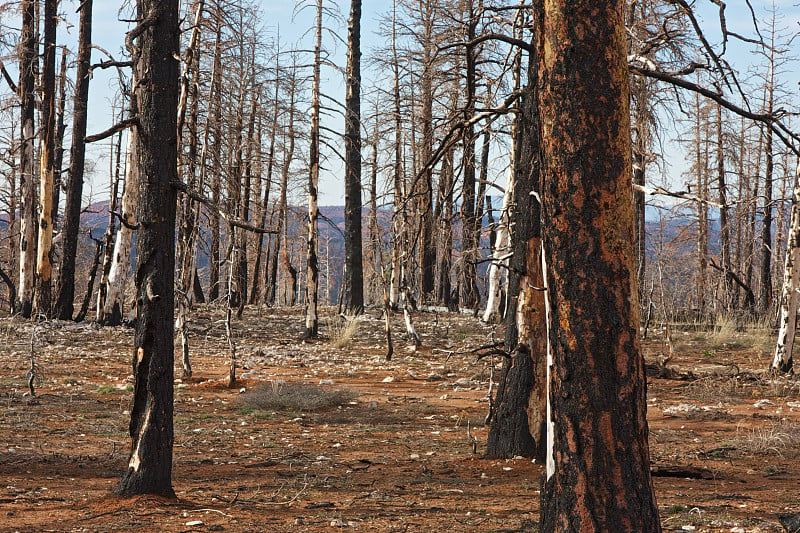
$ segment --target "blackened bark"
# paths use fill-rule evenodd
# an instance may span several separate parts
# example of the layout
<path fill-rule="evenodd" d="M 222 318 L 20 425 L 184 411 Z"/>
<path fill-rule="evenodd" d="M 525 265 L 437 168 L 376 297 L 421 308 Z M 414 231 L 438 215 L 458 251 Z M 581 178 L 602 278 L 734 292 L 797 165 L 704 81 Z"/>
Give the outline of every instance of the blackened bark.
<path fill-rule="evenodd" d="M 543 408 L 540 404 L 545 386 L 543 369 L 546 362 L 546 331 L 543 296 L 540 291 L 525 290 L 528 286 L 543 287 L 540 251 L 541 247 L 541 208 L 534 194 L 540 191 L 540 126 L 537 93 L 537 56 L 531 53 L 528 70 L 528 81 L 520 103 L 522 112 L 517 117 L 514 190 L 509 219 L 514 221 L 510 235 L 512 254 L 508 276 L 507 307 L 504 344 L 513 357 L 504 361 L 498 386 L 487 444 L 487 458 L 532 457 L 543 463 L 545 453 L 545 434 Z M 533 395 L 535 389 L 540 393 Z"/>
<path fill-rule="evenodd" d="M 87 315 L 92 298 L 94 286 L 96 280 L 98 268 L 101 262 L 101 258 L 103 254 L 104 244 L 103 240 L 93 238 L 90 231 L 88 236 L 95 244 L 95 252 L 89 273 L 87 286 L 81 306 L 74 320 L 76 322 L 82 322 Z"/>
<path fill-rule="evenodd" d="M 179 70 L 175 52 L 179 45 L 178 0 L 136 0 L 139 21 L 149 18 L 153 22 L 146 27 L 140 37 L 136 62 L 137 78 L 148 81 L 136 87 L 140 120 L 138 148 L 141 176 L 138 211 L 137 260 L 135 279 L 137 303 L 137 319 L 133 362 L 134 388 L 130 428 L 132 444 L 128 468 L 114 492 L 121 495 L 152 494 L 174 496 L 171 481 L 173 436 L 174 292 L 176 191 L 172 184 L 177 181 L 177 134 L 175 124 L 177 113 Z"/>
<path fill-rule="evenodd" d="M 540 531 L 661 531 L 650 471 L 644 366 L 638 339 L 639 325 L 633 231 L 628 71 L 626 61 L 626 37 L 622 16 L 624 1 L 589 0 L 577 3 L 564 0 L 545 2 L 540 53 L 540 110 L 542 118 L 543 170 L 543 234 L 548 265 L 547 281 L 550 314 L 549 421 L 553 430 L 548 436 L 547 476 L 541 494 Z"/>
<path fill-rule="evenodd" d="M 419 217 L 419 246 L 421 285 L 421 298 L 424 303 L 432 299 L 435 289 L 436 249 L 433 236 L 434 230 L 433 203 L 433 168 L 428 163 L 432 155 L 434 138 L 433 127 L 433 106 L 434 102 L 433 73 L 435 48 L 434 25 L 436 15 L 433 2 L 429 1 L 419 7 L 422 20 L 422 28 L 420 37 L 422 48 L 422 70 L 420 78 L 420 90 L 421 152 L 421 164 L 426 167 L 416 183 L 416 201 Z"/>
<path fill-rule="evenodd" d="M 475 113 L 476 85 L 476 56 L 475 45 L 467 45 L 466 50 L 466 101 L 463 115 L 465 122 L 469 125 L 463 129 L 463 183 L 461 213 L 462 223 L 462 247 L 461 290 L 463 307 L 473 309 L 477 308 L 479 301 L 476 266 L 478 255 L 478 244 L 475 239 L 477 224 L 476 215 L 476 197 L 475 188 L 476 176 L 474 127 L 471 120 Z M 478 18 L 475 12 L 472 0 L 466 0 L 466 11 L 467 21 L 466 42 L 470 42 L 475 38 Z"/>
<path fill-rule="evenodd" d="M 73 103 L 73 125 L 70 158 L 69 180 L 66 197 L 64 225 L 62 231 L 62 251 L 59 269 L 59 275 L 54 315 L 62 320 L 71 320 L 74 310 L 75 269 L 84 173 L 85 151 L 85 138 L 87 126 L 87 108 L 90 76 L 89 71 L 91 60 L 92 0 L 87 0 L 81 5 L 75 91 Z"/>
<path fill-rule="evenodd" d="M 351 9 L 348 30 L 348 51 L 345 126 L 345 271 L 347 278 L 344 282 L 345 291 L 343 304 L 348 314 L 361 314 L 364 305 L 362 244 L 361 154 L 361 142 L 360 127 L 361 123 L 360 98 L 361 75 L 360 70 L 360 40 L 361 0 L 351 0 Z"/>
<path fill-rule="evenodd" d="M 219 154 L 221 147 L 221 71 L 221 41 L 222 7 L 218 5 L 215 18 L 216 24 L 216 30 L 211 88 L 212 94 L 211 104 L 213 115 L 212 121 L 214 134 L 212 153 Z M 220 216 L 215 210 L 210 210 L 209 215 L 210 235 L 209 268 L 209 300 L 213 302 L 219 298 L 220 266 Z M 215 205 L 219 205 L 220 195 L 220 174 L 219 161 L 215 160 L 218 167 L 212 170 L 211 188 L 212 200 Z"/>
<path fill-rule="evenodd" d="M 320 156 L 320 79 L 322 28 L 322 0 L 317 0 L 316 25 L 316 40 L 315 45 L 312 88 L 312 101 L 309 164 L 308 197 L 306 263 L 305 338 L 315 338 L 318 334 L 318 278 L 319 274 L 318 261 L 318 195 Z"/>
<path fill-rule="evenodd" d="M 63 175 L 62 170 L 64 149 L 63 144 L 66 127 L 65 120 L 67 73 L 67 64 L 68 48 L 63 46 L 60 67 L 57 111 L 56 116 L 56 123 L 54 155 L 54 182 L 52 198 L 52 206 L 53 205 L 51 222 L 55 231 L 59 221 L 58 210 L 60 203 L 60 194 L 63 183 L 62 181 Z"/>
<path fill-rule="evenodd" d="M 773 174 L 774 170 L 773 155 L 773 145 L 772 132 L 770 128 L 765 128 L 765 160 L 764 197 L 761 240 L 761 254 L 760 275 L 761 291 L 759 303 L 759 311 L 765 316 L 769 313 L 773 302 L 773 291 L 771 271 L 772 267 L 772 257 L 773 241 L 772 236 L 773 214 Z"/>
<path fill-rule="evenodd" d="M 268 160 L 267 178 L 263 184 L 263 192 L 259 206 L 260 215 L 258 228 L 266 228 L 269 211 L 269 203 L 274 162 L 275 142 L 277 124 L 273 123 Z M 261 269 L 264 239 L 264 234 L 255 234 L 256 241 L 255 260 L 253 271 L 252 283 L 248 303 L 254 305 L 261 295 Z M 261 160 L 262 120 L 259 116 L 258 132 L 256 136 L 257 150 L 259 161 Z M 265 274 L 268 274 L 269 254 L 271 239 L 271 234 L 266 248 L 265 269 Z M 261 172 L 262 166 L 259 162 L 259 183 L 261 182 Z M 264 279 L 265 291 L 268 284 L 268 279 Z"/>
<path fill-rule="evenodd" d="M 457 306 L 458 302 L 453 302 L 451 281 L 452 259 L 453 246 L 452 241 L 453 195 L 454 184 L 453 149 L 447 151 L 443 157 L 437 196 L 437 203 L 435 208 L 434 215 L 439 231 L 439 251 L 440 255 L 438 268 L 437 301 L 451 310 Z"/>

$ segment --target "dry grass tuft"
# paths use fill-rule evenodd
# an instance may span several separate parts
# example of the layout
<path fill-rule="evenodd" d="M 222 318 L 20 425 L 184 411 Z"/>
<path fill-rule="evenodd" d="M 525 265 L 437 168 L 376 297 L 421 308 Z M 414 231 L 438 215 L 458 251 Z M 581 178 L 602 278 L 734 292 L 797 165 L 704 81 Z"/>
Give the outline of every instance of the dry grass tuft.
<path fill-rule="evenodd" d="M 736 339 L 737 325 L 735 317 L 729 315 L 721 314 L 716 316 L 713 331 L 708 340 L 710 346 L 715 349 L 730 347 Z"/>
<path fill-rule="evenodd" d="M 336 316 L 327 320 L 327 328 L 329 340 L 332 346 L 337 349 L 343 348 L 349 345 L 357 332 L 359 324 L 359 319 L 355 317 Z"/>
<path fill-rule="evenodd" d="M 256 389 L 239 397 L 239 402 L 247 406 L 262 410 L 292 412 L 321 412 L 336 408 L 353 400 L 357 395 L 354 391 L 327 389 L 312 385 L 299 383 L 293 384 L 286 384 L 274 383 L 268 386 Z"/>
<path fill-rule="evenodd" d="M 764 427 L 759 427 L 740 431 L 735 442 L 736 447 L 743 452 L 755 455 L 764 455 L 795 456 L 800 455 L 800 425 L 793 422 L 784 421 Z"/>

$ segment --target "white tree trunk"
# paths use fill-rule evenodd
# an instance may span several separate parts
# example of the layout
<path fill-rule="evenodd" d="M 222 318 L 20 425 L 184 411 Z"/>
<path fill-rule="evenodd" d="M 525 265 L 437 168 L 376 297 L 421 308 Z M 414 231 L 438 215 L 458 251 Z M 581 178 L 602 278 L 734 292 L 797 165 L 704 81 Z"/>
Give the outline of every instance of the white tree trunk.
<path fill-rule="evenodd" d="M 36 261 L 36 235 L 35 214 L 36 194 L 34 173 L 33 169 L 34 153 L 33 140 L 35 136 L 33 121 L 26 121 L 23 130 L 22 150 L 24 151 L 23 159 L 27 162 L 27 166 L 23 165 L 21 180 L 22 198 L 22 211 L 20 231 L 19 274 L 18 299 L 21 304 L 22 311 L 24 316 L 30 316 L 33 301 Z"/>
<path fill-rule="evenodd" d="M 798 300 L 798 290 L 800 286 L 800 236 L 800 162 L 798 162 L 794 188 L 784 270 L 784 278 L 781 296 L 779 303 L 780 309 L 779 329 L 774 357 L 770 369 L 773 372 L 789 373 L 793 367 L 792 352 L 796 328 Z"/>
<path fill-rule="evenodd" d="M 509 169 L 503 201 L 500 219 L 496 231 L 495 243 L 488 275 L 489 284 L 486 308 L 482 320 L 489 324 L 499 322 L 502 317 L 500 308 L 504 283 L 507 278 L 506 274 L 509 261 L 510 244 L 509 231 L 509 208 L 512 200 L 514 184 L 514 171 L 513 166 Z"/>
<path fill-rule="evenodd" d="M 98 304 L 97 317 L 98 321 L 105 317 L 111 316 L 116 308 L 121 313 L 124 308 L 123 303 L 124 292 L 131 266 L 131 247 L 133 230 L 125 225 L 135 226 L 135 212 L 139 179 L 138 164 L 138 156 L 136 152 L 136 128 L 130 128 L 128 132 L 124 190 L 122 200 L 122 217 L 126 224 L 120 224 L 115 241 L 113 255 L 106 290 L 106 296 L 102 311 Z"/>

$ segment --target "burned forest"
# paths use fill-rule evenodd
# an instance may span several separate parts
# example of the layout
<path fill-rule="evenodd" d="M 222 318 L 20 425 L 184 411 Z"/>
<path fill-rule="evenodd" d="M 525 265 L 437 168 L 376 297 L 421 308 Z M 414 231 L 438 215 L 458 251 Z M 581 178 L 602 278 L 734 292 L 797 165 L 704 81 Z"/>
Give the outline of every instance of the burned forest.
<path fill-rule="evenodd" d="M 256 0 L 0 0 L 0 339 L 0 531 L 215 531 L 760 532 L 800 532 L 800 384 L 793 365 L 800 287 L 800 140 L 797 67 L 800 7 L 787 2 L 695 0 L 553 0 L 293 0 L 279 4 Z"/>

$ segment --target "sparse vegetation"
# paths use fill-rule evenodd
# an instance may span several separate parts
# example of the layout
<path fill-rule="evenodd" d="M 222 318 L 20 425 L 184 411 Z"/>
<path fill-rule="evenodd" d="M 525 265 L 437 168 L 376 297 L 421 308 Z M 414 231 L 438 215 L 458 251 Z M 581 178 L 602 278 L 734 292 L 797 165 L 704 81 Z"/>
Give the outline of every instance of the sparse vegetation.
<path fill-rule="evenodd" d="M 239 402 L 246 406 L 266 411 L 277 411 L 293 413 L 305 412 L 310 413 L 326 411 L 345 404 L 356 398 L 357 394 L 352 391 L 347 390 L 329 389 L 303 383 L 285 384 L 274 383 L 239 396 Z"/>
<path fill-rule="evenodd" d="M 797 457 L 800 453 L 800 424 L 793 422 L 782 421 L 764 426 L 741 430 L 735 441 L 736 447 L 744 453 L 759 455 L 777 455 L 781 457 Z"/>
<path fill-rule="evenodd" d="M 329 342 L 335 348 L 340 349 L 349 346 L 358 330 L 359 324 L 359 317 L 336 316 L 327 319 L 327 329 Z"/>

